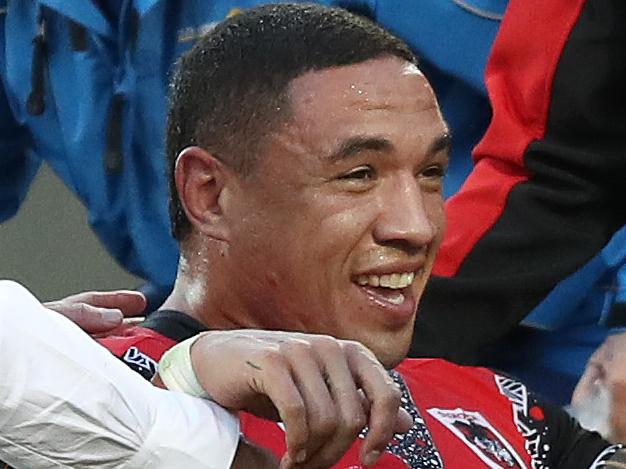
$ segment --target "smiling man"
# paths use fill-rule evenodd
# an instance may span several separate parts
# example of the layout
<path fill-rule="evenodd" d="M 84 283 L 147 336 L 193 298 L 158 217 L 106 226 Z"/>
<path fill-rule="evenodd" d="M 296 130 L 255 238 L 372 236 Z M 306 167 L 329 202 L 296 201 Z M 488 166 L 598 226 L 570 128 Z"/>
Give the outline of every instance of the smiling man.
<path fill-rule="evenodd" d="M 357 340 L 369 346 L 384 363 L 392 368 L 404 358 L 411 338 L 416 306 L 431 269 L 444 225 L 441 185 L 447 159 L 448 134 L 430 87 L 416 66 L 401 57 L 388 55 L 352 65 L 307 72 L 291 80 L 269 114 L 258 119 L 273 119 L 275 131 L 260 137 L 261 154 L 244 177 L 234 169 L 234 163 L 214 156 L 224 154 L 224 149 L 206 149 L 212 143 L 185 148 L 178 158 L 176 180 L 182 199 L 193 198 L 193 203 L 183 202 L 187 219 L 197 230 L 183 222 L 175 228 L 184 250 L 176 288 L 163 307 L 185 311 L 213 330 L 252 327 L 313 332 Z"/>
<path fill-rule="evenodd" d="M 243 414 L 242 429 L 247 438 L 281 456 L 288 450 L 284 466 L 325 467 L 345 453 L 336 468 L 360 467 L 361 462 L 387 468 L 490 467 L 591 467 L 621 454 L 596 434 L 586 433 L 562 411 L 543 406 L 521 384 L 483 369 L 459 367 L 440 360 L 405 360 L 419 303 L 444 230 L 442 188 L 450 137 L 432 90 L 406 45 L 370 22 L 338 9 L 283 4 L 252 9 L 220 24 L 183 58 L 172 89 L 168 127 L 168 154 L 171 176 L 173 230 L 182 250 L 175 289 L 160 311 L 125 337 L 106 339 L 104 345 L 147 376 L 154 374 L 156 360 L 175 343 L 210 329 L 193 346 L 206 360 L 194 360 L 194 366 L 214 371 L 200 378 L 205 389 L 218 402 L 230 408 L 228 377 L 243 367 L 251 377 L 251 387 L 279 381 L 294 405 L 277 406 L 287 429 L 287 442 L 281 424 Z M 392 435 L 398 402 L 414 419 L 411 429 Z M 295 437 L 290 436 L 297 415 L 308 427 Z M 356 341 L 366 346 L 390 372 L 382 379 L 372 354 Z M 293 333 L 245 332 L 240 329 L 287 330 Z"/>

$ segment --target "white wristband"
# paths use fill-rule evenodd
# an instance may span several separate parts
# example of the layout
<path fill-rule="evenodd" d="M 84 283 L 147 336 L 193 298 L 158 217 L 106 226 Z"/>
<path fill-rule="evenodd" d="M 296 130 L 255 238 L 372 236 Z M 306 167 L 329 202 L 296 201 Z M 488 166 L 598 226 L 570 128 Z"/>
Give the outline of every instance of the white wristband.
<path fill-rule="evenodd" d="M 204 390 L 199 382 L 193 369 L 191 358 L 191 347 L 202 334 L 200 334 L 184 341 L 176 345 L 167 351 L 162 357 L 159 363 L 159 374 L 161 379 L 168 389 L 182 392 L 197 397 L 207 399 L 211 399 L 208 393 Z"/>

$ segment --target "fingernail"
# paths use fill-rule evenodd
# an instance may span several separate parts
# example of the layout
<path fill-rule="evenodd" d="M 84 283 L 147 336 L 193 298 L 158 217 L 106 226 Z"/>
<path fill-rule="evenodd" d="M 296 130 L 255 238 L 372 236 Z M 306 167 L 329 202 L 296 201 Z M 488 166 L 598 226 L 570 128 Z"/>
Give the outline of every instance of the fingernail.
<path fill-rule="evenodd" d="M 122 314 L 119 310 L 103 310 L 101 316 L 103 321 L 111 323 L 116 323 L 122 320 L 123 315 Z"/>
<path fill-rule="evenodd" d="M 306 461 L 306 450 L 302 449 L 297 454 L 295 459 L 296 463 L 300 464 Z"/>
<path fill-rule="evenodd" d="M 365 466 L 370 466 L 376 463 L 379 458 L 382 452 L 375 450 L 366 454 L 364 458 L 363 463 Z"/>

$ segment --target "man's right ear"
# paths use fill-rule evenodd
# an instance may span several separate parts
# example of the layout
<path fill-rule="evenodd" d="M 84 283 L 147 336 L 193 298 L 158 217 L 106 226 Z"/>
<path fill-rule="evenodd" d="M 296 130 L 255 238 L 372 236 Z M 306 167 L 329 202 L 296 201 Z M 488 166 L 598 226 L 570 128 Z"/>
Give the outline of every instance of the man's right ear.
<path fill-rule="evenodd" d="M 215 239 L 224 240 L 228 239 L 228 229 L 224 221 L 223 213 L 220 204 L 220 196 L 229 175 L 228 169 L 214 156 L 202 148 L 195 146 L 190 146 L 181 151 L 177 158 L 175 168 L 175 182 L 179 199 L 187 217 L 195 230 Z"/>

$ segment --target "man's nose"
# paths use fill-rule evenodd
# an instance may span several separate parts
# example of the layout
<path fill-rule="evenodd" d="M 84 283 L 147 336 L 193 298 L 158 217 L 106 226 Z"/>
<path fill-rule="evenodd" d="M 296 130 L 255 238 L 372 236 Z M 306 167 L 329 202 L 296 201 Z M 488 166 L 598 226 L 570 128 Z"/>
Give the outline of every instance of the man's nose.
<path fill-rule="evenodd" d="M 420 250 L 431 242 L 436 235 L 436 229 L 428 209 L 425 203 L 425 197 L 414 177 L 409 176 L 402 178 L 398 178 L 382 190 L 381 201 L 381 210 L 374 229 L 374 237 L 378 243 L 385 245 L 392 245 L 408 251 Z"/>

